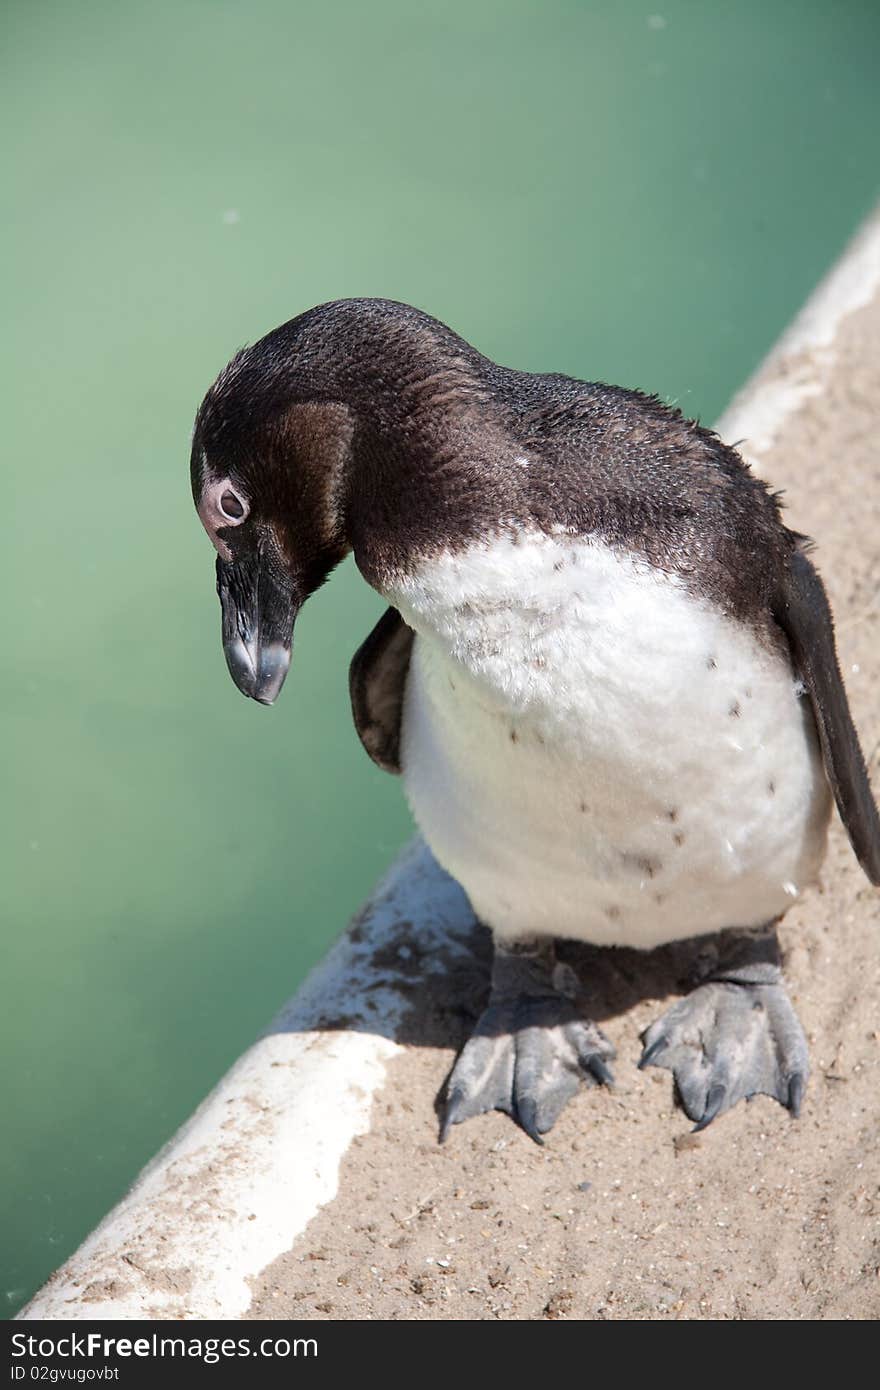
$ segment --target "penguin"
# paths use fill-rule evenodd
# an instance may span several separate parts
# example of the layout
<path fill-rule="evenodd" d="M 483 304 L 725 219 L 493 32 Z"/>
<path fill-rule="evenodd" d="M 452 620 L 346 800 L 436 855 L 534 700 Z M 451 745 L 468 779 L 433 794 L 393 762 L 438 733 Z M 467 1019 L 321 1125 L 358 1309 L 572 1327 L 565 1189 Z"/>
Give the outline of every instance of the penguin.
<path fill-rule="evenodd" d="M 303 604 L 347 554 L 389 607 L 350 663 L 353 720 L 364 749 L 378 766 L 401 777 L 416 821 L 439 863 L 460 883 L 494 943 L 489 1002 L 448 1076 L 441 1140 L 460 1121 L 499 1108 L 540 1144 L 582 1082 L 610 1086 L 614 1046 L 582 1010 L 555 950 L 558 940 L 643 949 L 713 934 L 725 943 L 715 969 L 646 1031 L 640 1065 L 670 1070 L 682 1106 L 699 1131 L 744 1097 L 764 1092 L 798 1115 L 810 1071 L 805 1037 L 784 985 L 776 927 L 786 911 L 815 880 L 824 855 L 833 798 L 866 877 L 880 885 L 880 820 L 841 677 L 829 604 L 806 537 L 785 527 L 778 497 L 718 435 L 650 395 L 558 374 L 533 374 L 496 365 L 439 321 L 408 304 L 353 298 L 313 307 L 237 354 L 213 383 L 196 414 L 190 465 L 195 506 L 214 547 L 226 662 L 239 691 L 265 705 L 276 700 L 289 667 L 295 619 Z"/>

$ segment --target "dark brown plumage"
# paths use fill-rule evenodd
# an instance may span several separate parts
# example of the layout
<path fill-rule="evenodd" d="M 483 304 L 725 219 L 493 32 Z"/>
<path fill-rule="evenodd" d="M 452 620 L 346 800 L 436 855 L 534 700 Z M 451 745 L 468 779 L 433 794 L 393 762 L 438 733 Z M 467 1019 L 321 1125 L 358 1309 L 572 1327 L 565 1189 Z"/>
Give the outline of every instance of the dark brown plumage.
<path fill-rule="evenodd" d="M 193 445 L 194 486 L 198 489 L 204 453 L 214 474 L 225 470 L 258 496 L 268 512 L 285 518 L 304 595 L 314 589 L 350 547 L 368 582 L 381 584 L 390 573 L 406 572 L 413 559 L 490 536 L 508 523 L 589 535 L 642 554 L 653 564 L 680 574 L 690 586 L 736 615 L 762 624 L 779 575 L 799 541 L 781 522 L 778 500 L 718 436 L 655 398 L 628 389 L 502 368 L 481 355 L 450 329 L 410 306 L 379 300 L 348 300 L 321 306 L 293 319 L 235 357 L 208 393 L 198 415 Z M 340 498 L 339 526 L 326 529 L 322 491 L 331 472 Z"/>

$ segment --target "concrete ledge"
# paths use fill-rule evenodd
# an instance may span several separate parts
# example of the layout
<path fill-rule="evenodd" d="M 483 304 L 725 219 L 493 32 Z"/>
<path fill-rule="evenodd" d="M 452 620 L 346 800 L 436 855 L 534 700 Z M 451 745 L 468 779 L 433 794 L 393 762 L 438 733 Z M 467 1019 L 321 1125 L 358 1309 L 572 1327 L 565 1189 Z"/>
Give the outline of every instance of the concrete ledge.
<path fill-rule="evenodd" d="M 787 968 L 813 1048 L 815 1073 L 804 1117 L 796 1127 L 768 1100 L 741 1107 L 692 1144 L 663 1075 L 634 1073 L 638 1034 L 676 985 L 673 957 L 642 967 L 632 953 L 617 953 L 601 982 L 620 1057 L 616 1093 L 584 1093 L 566 1112 L 546 1149 L 538 1150 L 501 1116 L 485 1116 L 439 1151 L 430 1103 L 462 1031 L 455 1014 L 471 1010 L 486 980 L 480 942 L 463 894 L 417 841 L 406 850 L 365 909 L 270 1028 L 239 1061 L 78 1251 L 19 1315 L 23 1319 L 310 1317 L 861 1317 L 880 1312 L 880 1236 L 874 1210 L 880 1130 L 880 982 L 877 898 L 861 878 L 838 827 L 821 889 L 786 918 Z M 880 734 L 876 692 L 880 669 L 880 474 L 875 447 L 865 447 L 880 408 L 880 217 L 874 215 L 718 425 L 767 478 L 790 489 L 790 524 L 819 537 L 818 560 L 836 605 L 843 663 L 875 783 Z"/>
<path fill-rule="evenodd" d="M 248 1280 L 289 1247 L 322 1205 L 335 1196 L 339 1165 L 353 1138 L 368 1128 L 373 1095 L 384 1079 L 385 1063 L 401 1049 L 394 1040 L 407 1012 L 408 962 L 418 957 L 426 971 L 445 972 L 474 925 L 462 890 L 436 864 L 426 847 L 417 840 L 404 852 L 363 911 L 257 1042 L 241 1057 L 185 1125 L 143 1171 L 128 1194 L 20 1314 L 20 1318 L 237 1318 L 246 1313 L 252 1298 Z M 406 922 L 408 942 L 398 941 L 402 923 Z"/>

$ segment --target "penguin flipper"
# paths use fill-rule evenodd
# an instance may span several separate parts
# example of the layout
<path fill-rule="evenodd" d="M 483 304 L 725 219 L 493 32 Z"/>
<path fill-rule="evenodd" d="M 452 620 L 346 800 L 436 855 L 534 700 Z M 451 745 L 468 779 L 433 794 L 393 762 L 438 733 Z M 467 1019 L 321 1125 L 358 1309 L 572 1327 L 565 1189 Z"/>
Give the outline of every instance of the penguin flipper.
<path fill-rule="evenodd" d="M 774 614 L 788 639 L 796 671 L 804 683 L 812 703 L 826 771 L 853 850 L 870 881 L 880 887 L 880 817 L 871 789 L 863 755 L 852 719 L 837 657 L 832 616 L 823 582 L 805 554 L 798 549 L 792 557 L 774 607 Z"/>
<path fill-rule="evenodd" d="M 401 773 L 400 750 L 400 736 L 403 700 L 414 635 L 395 608 L 390 606 L 352 658 L 349 673 L 349 688 L 355 728 L 367 753 L 380 768 L 394 774 Z"/>

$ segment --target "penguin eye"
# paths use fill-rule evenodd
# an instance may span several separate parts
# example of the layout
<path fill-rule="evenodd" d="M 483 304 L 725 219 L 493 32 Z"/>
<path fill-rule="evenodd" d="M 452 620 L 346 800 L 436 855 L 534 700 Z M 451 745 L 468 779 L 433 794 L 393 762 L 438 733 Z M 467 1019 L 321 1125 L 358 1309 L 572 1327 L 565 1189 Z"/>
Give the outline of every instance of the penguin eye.
<path fill-rule="evenodd" d="M 227 488 L 221 495 L 219 500 L 220 510 L 226 519 L 234 523 L 240 522 L 245 518 L 247 511 L 246 503 L 234 492 Z"/>

